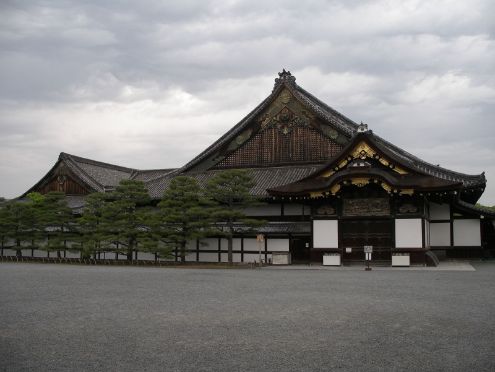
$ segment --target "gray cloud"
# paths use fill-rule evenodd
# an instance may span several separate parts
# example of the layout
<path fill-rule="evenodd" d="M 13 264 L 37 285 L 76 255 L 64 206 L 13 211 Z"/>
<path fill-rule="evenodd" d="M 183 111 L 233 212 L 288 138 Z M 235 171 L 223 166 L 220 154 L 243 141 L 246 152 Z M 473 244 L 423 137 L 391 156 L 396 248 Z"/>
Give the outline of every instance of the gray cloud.
<path fill-rule="evenodd" d="M 494 5 L 490 0 L 460 1 L 291 1 L 142 1 L 39 1 L 27 2 L 3 1 L 0 5 L 1 24 L 0 30 L 0 153 L 1 195 L 12 197 L 25 190 L 47 171 L 60 151 L 141 168 L 180 166 L 235 124 L 270 92 L 277 72 L 283 67 L 291 69 L 301 85 L 352 119 L 367 122 L 376 132 L 426 160 L 460 171 L 471 173 L 487 172 L 488 188 L 482 202 L 495 204 L 494 127 L 491 122 L 495 109 L 495 74 Z"/>

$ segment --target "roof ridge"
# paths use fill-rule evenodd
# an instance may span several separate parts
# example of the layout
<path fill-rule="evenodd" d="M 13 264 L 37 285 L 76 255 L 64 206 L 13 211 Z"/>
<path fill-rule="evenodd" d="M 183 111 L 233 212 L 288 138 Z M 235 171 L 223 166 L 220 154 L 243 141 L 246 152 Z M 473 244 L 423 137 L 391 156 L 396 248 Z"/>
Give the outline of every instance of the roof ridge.
<path fill-rule="evenodd" d="M 316 103 L 332 113 L 333 114 L 340 117 L 342 119 L 346 122 L 348 122 L 346 124 L 350 125 L 354 131 L 358 129 L 358 124 L 351 119 L 344 115 L 327 104 L 297 84 L 295 84 L 295 85 L 297 92 L 306 95 L 313 100 L 317 102 Z"/>
<path fill-rule="evenodd" d="M 134 171 L 138 171 L 138 169 L 125 167 L 109 163 L 107 163 L 74 155 L 63 152 L 62 153 L 61 151 L 60 156 L 68 158 L 74 161 L 75 162 L 79 162 L 88 164 L 93 165 L 100 166 L 105 168 L 109 168 L 126 172 L 131 173 Z"/>
<path fill-rule="evenodd" d="M 66 156 L 70 154 L 62 153 L 61 153 L 59 157 L 61 159 L 66 163 L 69 167 L 74 168 L 80 173 L 84 175 L 86 177 L 93 182 L 103 190 L 105 186 L 96 180 L 89 174 L 77 164 L 77 162 L 70 156 Z M 83 179 L 84 182 L 88 182 L 87 181 Z"/>
<path fill-rule="evenodd" d="M 485 180 L 484 171 L 480 174 L 474 175 L 476 174 L 468 174 L 455 171 L 432 164 L 426 161 L 395 145 L 381 137 L 375 134 L 372 134 L 385 145 L 401 155 L 409 158 L 419 163 L 420 163 L 426 167 L 430 168 L 429 170 L 434 172 L 437 171 L 448 173 L 461 177 L 471 179 L 481 179 Z M 417 163 L 413 165 L 418 166 Z"/>
<path fill-rule="evenodd" d="M 180 168 L 158 168 L 156 169 L 146 169 L 140 170 L 136 169 L 135 172 L 140 173 L 148 172 L 159 171 L 167 171 L 167 170 L 171 171 L 179 169 Z"/>
<path fill-rule="evenodd" d="M 212 151 L 217 148 L 223 145 L 226 140 L 233 137 L 247 125 L 254 116 L 258 113 L 276 96 L 276 92 L 278 92 L 284 84 L 281 84 L 275 88 L 269 96 L 268 96 L 259 104 L 252 110 L 233 127 L 221 136 L 219 139 L 209 146 L 198 155 L 179 169 L 183 172 L 186 171 L 203 159 Z"/>
<path fill-rule="evenodd" d="M 180 168 L 177 168 L 168 173 L 149 180 L 143 181 L 145 185 L 149 184 L 173 175 L 181 175 L 180 170 Z"/>

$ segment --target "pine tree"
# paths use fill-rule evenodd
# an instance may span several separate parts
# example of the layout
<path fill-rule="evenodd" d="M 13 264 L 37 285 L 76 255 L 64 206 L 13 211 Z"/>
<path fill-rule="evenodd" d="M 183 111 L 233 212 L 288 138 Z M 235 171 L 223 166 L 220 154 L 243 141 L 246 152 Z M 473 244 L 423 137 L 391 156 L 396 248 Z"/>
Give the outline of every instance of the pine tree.
<path fill-rule="evenodd" d="M 212 213 L 211 216 L 216 222 L 217 227 L 228 240 L 228 261 L 231 265 L 233 261 L 233 236 L 237 233 L 246 231 L 246 229 L 253 229 L 263 225 L 267 222 L 246 217 L 245 213 L 245 209 L 260 204 L 251 194 L 250 190 L 255 186 L 255 182 L 246 170 L 233 169 L 224 171 L 217 174 L 208 181 L 207 188 L 207 196 L 217 204 Z"/>
<path fill-rule="evenodd" d="M 16 250 L 16 256 L 21 258 L 23 242 L 29 242 L 33 233 L 33 227 L 35 224 L 35 216 L 34 209 L 30 201 L 24 201 L 12 200 L 2 205 L 0 212 L 0 224 L 2 231 L 2 251 L 4 246 L 5 242 L 11 241 L 13 244 L 12 248 Z"/>
<path fill-rule="evenodd" d="M 150 200 L 146 189 L 142 181 L 128 180 L 122 180 L 116 188 L 114 192 L 109 195 L 110 201 L 106 202 L 103 207 L 101 224 L 102 230 L 102 238 L 113 243 L 116 247 L 124 247 L 129 261 L 133 260 L 133 253 L 137 248 L 138 243 L 148 244 L 151 236 L 151 212 L 148 206 Z"/>
<path fill-rule="evenodd" d="M 179 250 L 181 262 L 185 263 L 186 247 L 188 242 L 202 237 L 207 234 L 210 221 L 209 216 L 210 211 L 208 202 L 201 191 L 197 181 L 190 177 L 180 176 L 173 179 L 164 194 L 161 202 L 158 204 L 159 210 L 156 216 L 156 229 L 167 247 L 171 248 L 175 248 Z"/>
<path fill-rule="evenodd" d="M 82 216 L 78 221 L 79 240 L 80 242 L 81 256 L 87 258 L 94 255 L 103 248 L 108 248 L 105 244 L 105 236 L 103 222 L 103 214 L 108 195 L 101 193 L 92 193 L 87 196 L 85 202 L 86 202 Z"/>
<path fill-rule="evenodd" d="M 57 251 L 57 257 L 61 257 L 60 250 L 66 250 L 68 241 L 74 240 L 75 236 L 75 220 L 72 211 L 67 204 L 67 200 L 63 192 L 49 192 L 44 196 L 39 213 L 39 217 L 43 227 L 44 234 L 46 237 L 46 241 L 43 247 L 47 252 L 53 251 Z"/>

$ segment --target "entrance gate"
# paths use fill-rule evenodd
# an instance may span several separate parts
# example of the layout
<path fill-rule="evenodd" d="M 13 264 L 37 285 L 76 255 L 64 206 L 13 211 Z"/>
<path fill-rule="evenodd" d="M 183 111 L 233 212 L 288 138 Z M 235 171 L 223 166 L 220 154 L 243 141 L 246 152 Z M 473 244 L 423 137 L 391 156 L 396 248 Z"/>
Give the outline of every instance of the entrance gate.
<path fill-rule="evenodd" d="M 365 245 L 373 245 L 372 262 L 384 263 L 388 264 L 391 260 L 391 249 L 394 245 L 394 241 L 393 220 L 389 219 L 379 220 L 373 220 L 341 220 L 339 223 L 339 229 L 341 232 L 341 242 L 343 263 L 363 262 L 365 258 L 364 249 Z"/>

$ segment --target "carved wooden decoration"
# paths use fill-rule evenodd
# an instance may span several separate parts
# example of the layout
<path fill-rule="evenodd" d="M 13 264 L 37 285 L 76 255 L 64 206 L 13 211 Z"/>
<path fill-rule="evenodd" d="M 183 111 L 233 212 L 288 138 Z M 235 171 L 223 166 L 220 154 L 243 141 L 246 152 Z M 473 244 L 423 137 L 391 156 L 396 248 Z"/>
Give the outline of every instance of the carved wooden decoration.
<path fill-rule="evenodd" d="M 343 199 L 343 216 L 386 216 L 390 215 L 390 203 L 388 198 L 361 198 L 357 199 Z"/>
<path fill-rule="evenodd" d="M 399 208 L 399 213 L 404 214 L 411 214 L 416 213 L 418 212 L 418 208 L 416 205 L 409 203 L 404 203 L 406 204 L 402 204 Z"/>
<path fill-rule="evenodd" d="M 241 133 L 226 149 L 226 157 L 216 164 L 216 168 L 221 168 L 255 166 L 272 166 L 282 164 L 307 163 L 321 163 L 327 161 L 341 151 L 343 145 L 337 141 L 338 132 L 325 126 L 323 130 L 314 115 L 307 111 L 292 95 L 286 88 L 280 94 L 270 107 L 256 118 L 258 130 L 253 136 L 251 130 Z"/>
<path fill-rule="evenodd" d="M 316 214 L 319 215 L 335 215 L 335 210 L 333 206 L 326 204 L 328 205 L 323 205 L 318 208 L 317 207 Z"/>

